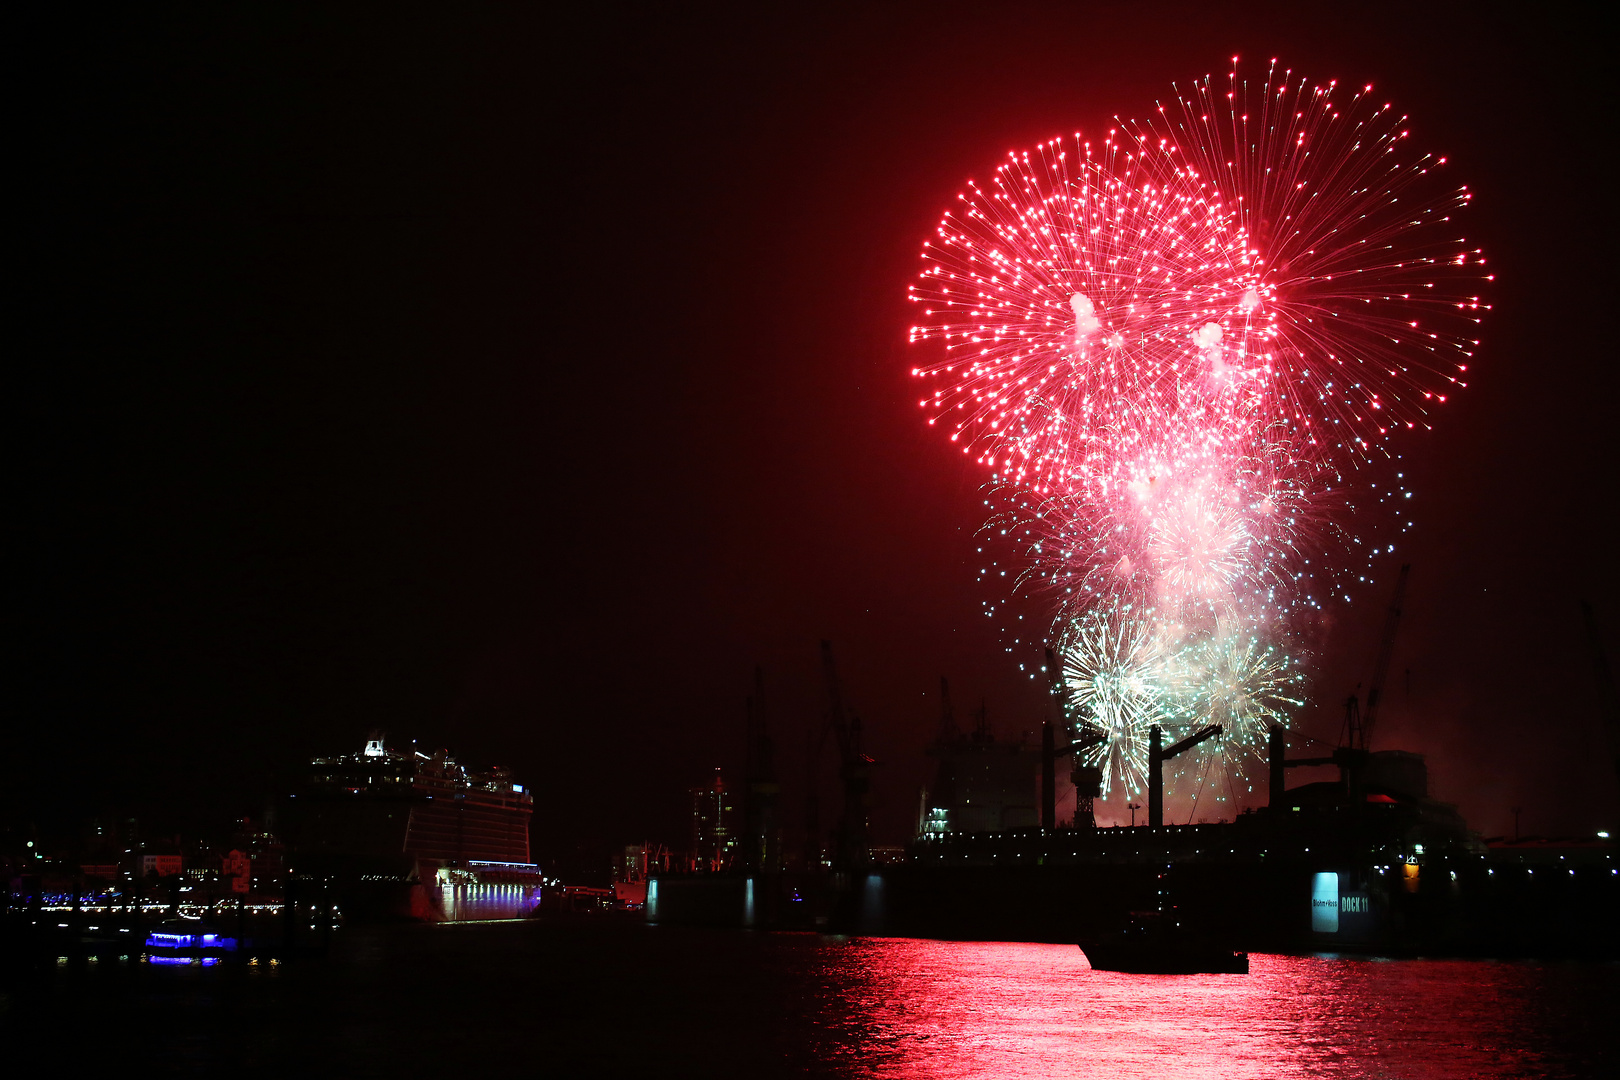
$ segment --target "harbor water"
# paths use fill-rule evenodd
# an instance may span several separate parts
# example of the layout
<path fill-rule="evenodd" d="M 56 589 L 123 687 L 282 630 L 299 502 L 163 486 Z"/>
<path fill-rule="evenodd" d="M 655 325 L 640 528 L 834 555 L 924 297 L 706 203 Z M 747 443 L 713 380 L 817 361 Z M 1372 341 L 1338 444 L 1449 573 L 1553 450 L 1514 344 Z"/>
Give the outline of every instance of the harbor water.
<path fill-rule="evenodd" d="M 1093 971 L 1074 945 L 874 939 L 667 927 L 585 921 L 359 927 L 337 931 L 327 956 L 158 967 L 138 957 L 62 958 L 7 973 L 0 1016 L 9 1050 L 60 1062 L 65 1051 L 86 1068 L 154 1062 L 174 1075 L 400 1075 L 440 1067 L 523 1076 L 827 1076 L 917 1078 L 1545 1077 L 1614 1075 L 1620 1066 L 1609 1024 L 1620 999 L 1620 964 L 1253 955 L 1250 975 L 1145 976 Z"/>

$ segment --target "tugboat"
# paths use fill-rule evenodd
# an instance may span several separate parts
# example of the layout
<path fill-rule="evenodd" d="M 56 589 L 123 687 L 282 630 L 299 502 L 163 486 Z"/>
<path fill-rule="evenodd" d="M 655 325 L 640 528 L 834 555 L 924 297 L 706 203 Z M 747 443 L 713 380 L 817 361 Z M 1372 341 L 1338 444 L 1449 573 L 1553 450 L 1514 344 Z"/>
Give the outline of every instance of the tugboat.
<path fill-rule="evenodd" d="M 1132 911 L 1126 925 L 1117 932 L 1078 942 L 1079 946 L 1094 970 L 1142 974 L 1200 974 L 1204 973 L 1247 974 L 1249 970 L 1248 954 L 1187 931 L 1158 911 Z"/>

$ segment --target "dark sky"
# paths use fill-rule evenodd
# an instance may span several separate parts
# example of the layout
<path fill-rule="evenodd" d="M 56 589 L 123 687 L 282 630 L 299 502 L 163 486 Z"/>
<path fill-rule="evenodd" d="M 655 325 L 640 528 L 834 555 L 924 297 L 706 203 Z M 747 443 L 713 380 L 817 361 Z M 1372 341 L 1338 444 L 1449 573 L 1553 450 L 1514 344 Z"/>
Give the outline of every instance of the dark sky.
<path fill-rule="evenodd" d="M 1318 79 L 1376 83 L 1478 194 L 1468 225 L 1500 274 L 1473 383 L 1406 452 L 1420 526 L 1406 549 L 1415 567 L 1378 743 L 1429 753 L 1433 788 L 1486 833 L 1505 832 L 1518 805 L 1527 832 L 1612 826 L 1620 809 L 1576 601 L 1591 599 L 1620 655 L 1616 520 L 1612 62 L 1596 28 L 1556 5 L 1333 5 L 931 5 L 874 9 L 761 5 L 676 14 L 594 4 L 591 14 L 461 10 L 54 17 L 16 30 L 12 404 L 18 484 L 10 519 L 18 635 L 6 744 L 4 811 L 14 822 L 125 808 L 192 826 L 264 807 L 314 754 L 356 749 L 371 727 L 513 768 L 536 787 L 541 848 L 679 835 L 681 791 L 718 763 L 735 768 L 753 664 L 766 666 L 771 713 L 793 790 L 805 731 L 822 713 L 816 641 L 830 637 L 877 758 L 877 838 L 896 843 L 910 824 L 944 673 L 962 706 L 983 697 L 1002 732 L 1036 728 L 1050 706 L 982 615 L 974 551 L 982 478 L 921 422 L 909 373 L 904 295 L 921 243 L 967 177 L 986 175 L 1005 151 L 1149 110 L 1172 82 L 1275 56 Z M 1309 731 L 1333 739 L 1343 696 L 1371 667 L 1383 614 L 1379 597 L 1340 612 L 1319 653 Z"/>

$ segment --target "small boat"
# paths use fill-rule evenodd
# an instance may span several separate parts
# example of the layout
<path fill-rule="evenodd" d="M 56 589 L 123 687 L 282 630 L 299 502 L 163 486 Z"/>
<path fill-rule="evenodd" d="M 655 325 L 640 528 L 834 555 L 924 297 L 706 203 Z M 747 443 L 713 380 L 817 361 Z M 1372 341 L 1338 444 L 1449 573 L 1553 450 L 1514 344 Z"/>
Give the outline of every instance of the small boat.
<path fill-rule="evenodd" d="M 205 965 L 217 964 L 225 954 L 236 951 L 239 943 L 237 938 L 224 935 L 210 923 L 202 920 L 170 920 L 156 926 L 149 932 L 144 945 L 145 951 L 153 963 L 185 963 L 200 962 Z"/>
<path fill-rule="evenodd" d="M 1079 946 L 1094 970 L 1144 974 L 1190 974 L 1213 973 L 1247 974 L 1249 970 L 1248 954 L 1184 929 L 1156 912 L 1132 912 L 1126 926 L 1115 932 L 1080 941 Z"/>

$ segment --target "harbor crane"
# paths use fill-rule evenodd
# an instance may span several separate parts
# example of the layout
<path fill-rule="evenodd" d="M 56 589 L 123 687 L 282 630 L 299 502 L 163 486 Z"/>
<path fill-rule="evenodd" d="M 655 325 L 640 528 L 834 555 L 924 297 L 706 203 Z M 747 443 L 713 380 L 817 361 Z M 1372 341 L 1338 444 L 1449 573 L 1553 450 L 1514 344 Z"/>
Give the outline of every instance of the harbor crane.
<path fill-rule="evenodd" d="M 1286 730 L 1280 726 L 1273 726 L 1269 733 L 1270 790 L 1269 804 L 1273 810 L 1281 810 L 1286 799 L 1286 768 L 1336 765 L 1340 769 L 1342 782 L 1348 792 L 1354 794 L 1359 785 L 1363 767 L 1368 759 L 1368 746 L 1388 668 L 1391 661 L 1411 566 L 1402 564 L 1389 607 L 1366 699 L 1366 712 L 1362 713 L 1358 696 L 1353 692 L 1346 701 L 1342 745 L 1330 755 L 1286 760 Z"/>
<path fill-rule="evenodd" d="M 823 669 L 829 700 L 828 725 L 837 740 L 840 760 L 839 774 L 844 796 L 843 814 L 835 837 L 835 869 L 847 871 L 864 867 L 869 858 L 869 799 L 871 766 L 876 762 L 862 751 L 862 720 L 848 712 L 829 641 L 823 639 L 821 646 Z"/>
<path fill-rule="evenodd" d="M 1346 701 L 1345 746 L 1357 750 L 1367 750 L 1388 668 L 1391 661 L 1411 564 L 1403 564 L 1399 573 L 1392 600 L 1389 606 L 1371 681 L 1366 696 L 1366 708 L 1363 714 L 1357 696 L 1353 693 Z"/>
<path fill-rule="evenodd" d="M 1221 734 L 1223 730 L 1222 725 L 1211 725 L 1200 730 L 1167 748 L 1162 748 L 1162 732 L 1158 724 L 1150 725 L 1149 737 L 1149 825 L 1154 828 L 1163 825 L 1163 763 L 1207 740 Z"/>
<path fill-rule="evenodd" d="M 1081 755 L 1087 750 L 1102 743 L 1106 737 L 1100 731 L 1085 732 L 1077 738 L 1070 734 L 1067 746 L 1057 747 L 1054 725 L 1048 721 L 1042 725 L 1041 780 L 1041 828 L 1048 831 L 1056 829 L 1056 800 L 1055 783 L 1057 758 L 1073 754 L 1070 778 L 1076 790 L 1075 828 L 1095 828 L 1094 802 L 1101 784 L 1101 769 L 1081 764 Z M 1060 719 L 1066 715 L 1068 707 L 1068 693 L 1062 682 L 1054 650 L 1049 647 L 1045 650 L 1046 667 L 1052 694 L 1058 705 Z"/>
<path fill-rule="evenodd" d="M 1056 757 L 1074 752 L 1077 763 L 1072 774 L 1077 791 L 1076 826 L 1082 826 L 1082 816 L 1094 827 L 1094 799 L 1101 780 L 1100 769 L 1078 765 L 1079 754 L 1105 741 L 1106 735 L 1098 731 L 1086 732 L 1063 748 L 1056 748 L 1052 727 L 1049 723 L 1043 726 L 1042 780 L 1043 784 L 1042 828 L 1053 828 L 1055 823 L 1055 801 L 1053 790 Z M 1166 748 L 1162 748 L 1162 731 L 1156 723 L 1150 727 L 1149 762 L 1149 825 L 1156 827 L 1163 824 L 1163 763 L 1205 741 L 1222 733 L 1221 725 L 1209 726 Z M 1059 706 L 1060 714 L 1067 711 L 1069 704 L 1067 688 L 1063 684 L 1054 650 L 1049 647 L 1045 650 L 1046 667 L 1053 695 Z"/>

